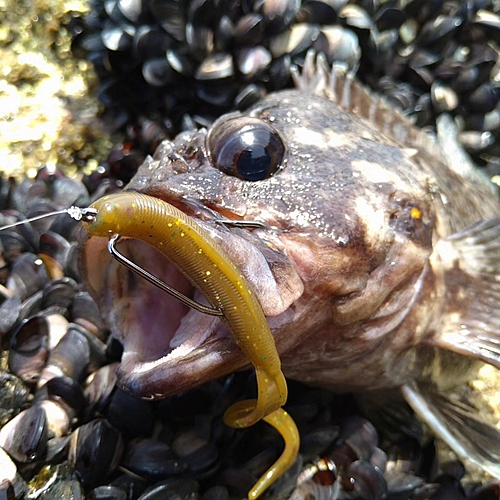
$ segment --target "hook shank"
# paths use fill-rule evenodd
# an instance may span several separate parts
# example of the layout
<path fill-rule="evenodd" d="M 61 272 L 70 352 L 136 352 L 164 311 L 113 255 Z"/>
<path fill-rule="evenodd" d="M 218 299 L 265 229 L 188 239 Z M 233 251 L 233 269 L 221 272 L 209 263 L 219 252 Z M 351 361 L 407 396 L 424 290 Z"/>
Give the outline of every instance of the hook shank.
<path fill-rule="evenodd" d="M 116 247 L 116 244 L 120 237 L 120 234 L 115 234 L 108 242 L 108 251 L 119 263 L 149 282 L 175 298 L 186 305 L 198 311 L 199 312 L 213 316 L 223 316 L 222 311 L 202 304 L 186 296 L 168 284 L 133 262 L 120 253 Z"/>

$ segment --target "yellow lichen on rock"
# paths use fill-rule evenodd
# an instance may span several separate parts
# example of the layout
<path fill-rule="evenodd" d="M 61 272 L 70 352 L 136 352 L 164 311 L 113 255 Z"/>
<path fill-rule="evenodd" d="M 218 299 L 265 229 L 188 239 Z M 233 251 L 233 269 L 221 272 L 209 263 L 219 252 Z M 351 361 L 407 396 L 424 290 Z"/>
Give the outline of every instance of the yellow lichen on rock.
<path fill-rule="evenodd" d="M 77 60 L 71 55 L 71 37 L 66 27 L 73 17 L 86 11 L 88 4 L 83 1 L 66 2 L 59 0 L 37 0 L 33 2 L 22 0 L 0 0 L 0 124 L 0 170 L 8 175 L 25 174 L 32 177 L 39 168 L 47 164 L 61 166 L 68 174 L 75 173 L 96 157 L 103 158 L 112 145 L 97 116 L 99 104 L 94 91 L 96 82 L 92 67 L 87 61 Z"/>

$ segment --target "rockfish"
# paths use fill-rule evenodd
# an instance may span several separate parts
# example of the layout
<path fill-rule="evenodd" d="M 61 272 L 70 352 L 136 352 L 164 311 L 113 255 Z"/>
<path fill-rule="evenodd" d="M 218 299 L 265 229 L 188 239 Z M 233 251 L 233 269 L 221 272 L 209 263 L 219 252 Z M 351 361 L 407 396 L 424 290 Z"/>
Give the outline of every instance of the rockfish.
<path fill-rule="evenodd" d="M 210 128 L 185 132 L 172 141 L 164 141 L 152 157 L 148 157 L 126 189 L 162 199 L 196 220 L 217 241 L 250 283 L 266 315 L 286 377 L 343 392 L 398 388 L 413 410 L 464 459 L 471 459 L 500 479 L 500 434 L 477 416 L 472 407 L 449 398 L 447 390 L 468 380 L 482 361 L 500 369 L 500 202 L 490 183 L 461 156 L 453 140 L 444 140 L 449 127 L 444 126 L 440 142 L 413 128 L 407 120 L 350 78 L 308 58 L 303 74 L 296 74 L 298 89 L 274 92 L 243 113 L 223 115 Z M 85 236 L 81 242 L 81 272 L 96 297 L 113 334 L 125 347 L 117 375 L 122 388 L 142 398 L 164 398 L 249 365 L 221 320 L 188 308 L 119 265 L 106 251 L 107 238 Z M 130 238 L 119 247 L 128 258 L 199 302 L 204 298 L 176 268 L 150 246 Z M 238 226 L 238 221 L 257 221 L 265 227 L 249 228 Z"/>

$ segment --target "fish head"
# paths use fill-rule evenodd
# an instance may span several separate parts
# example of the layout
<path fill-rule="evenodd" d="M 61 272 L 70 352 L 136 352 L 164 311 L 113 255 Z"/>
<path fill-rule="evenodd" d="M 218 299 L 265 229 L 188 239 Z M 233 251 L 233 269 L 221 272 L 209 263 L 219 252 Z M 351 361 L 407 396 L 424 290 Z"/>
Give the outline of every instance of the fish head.
<path fill-rule="evenodd" d="M 286 372 L 293 377 L 308 381 L 305 367 L 326 362 L 346 363 L 371 351 L 390 330 L 379 326 L 406 314 L 411 297 L 432 250 L 435 219 L 425 173 L 415 166 L 414 153 L 353 114 L 345 112 L 331 101 L 296 89 L 272 94 L 246 112 L 222 116 L 210 128 L 181 133 L 175 140 L 162 143 L 153 157 L 148 157 L 125 190 L 142 193 L 167 201 L 195 219 L 234 262 L 253 288 L 265 312 Z M 81 244 L 81 272 L 100 304 L 114 336 L 122 342 L 125 350 L 118 373 L 121 386 L 142 397 L 162 398 L 249 365 L 222 321 L 190 309 L 130 272 L 109 257 L 104 238 L 86 236 Z M 204 301 L 181 272 L 149 245 L 125 236 L 119 249 L 140 266 L 196 300 Z M 229 227 L 224 221 L 257 221 L 265 227 L 253 228 Z"/>

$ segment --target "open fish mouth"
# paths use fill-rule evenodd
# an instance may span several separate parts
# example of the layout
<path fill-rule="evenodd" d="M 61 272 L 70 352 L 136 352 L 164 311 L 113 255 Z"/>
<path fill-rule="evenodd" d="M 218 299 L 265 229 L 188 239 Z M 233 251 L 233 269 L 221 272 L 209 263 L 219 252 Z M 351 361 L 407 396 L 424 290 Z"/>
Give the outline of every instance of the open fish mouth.
<path fill-rule="evenodd" d="M 211 380 L 248 366 L 248 361 L 236 345 L 222 317 L 209 315 L 190 308 L 124 267 L 107 252 L 107 238 L 86 236 L 81 255 L 82 274 L 96 297 L 113 336 L 123 344 L 124 351 L 117 374 L 120 386 L 139 397 L 157 399 L 190 389 L 202 381 Z M 279 318 L 303 292 L 303 285 L 292 263 L 280 252 L 248 231 L 242 229 L 230 230 L 212 222 L 196 220 L 207 230 L 251 284 L 265 311 L 279 325 Z M 122 255 L 188 297 L 199 303 L 209 305 L 205 298 L 176 266 L 152 246 L 140 240 L 122 237 L 117 245 Z M 261 250 L 271 256 L 270 262 Z"/>
<path fill-rule="evenodd" d="M 123 343 L 124 351 L 119 371 L 119 382 L 128 390 L 137 395 L 154 398 L 189 389 L 200 378 L 214 378 L 226 373 L 223 365 L 230 366 L 229 370 L 244 366 L 247 362 L 233 343 L 230 333 L 220 317 L 210 316 L 191 309 L 121 266 L 118 262 L 111 260 L 106 275 L 105 309 L 114 335 Z M 137 240 L 128 240 L 120 245 L 120 251 L 140 266 L 151 271 L 158 277 L 186 295 L 200 302 L 205 302 L 203 297 L 174 265 L 149 246 Z"/>

